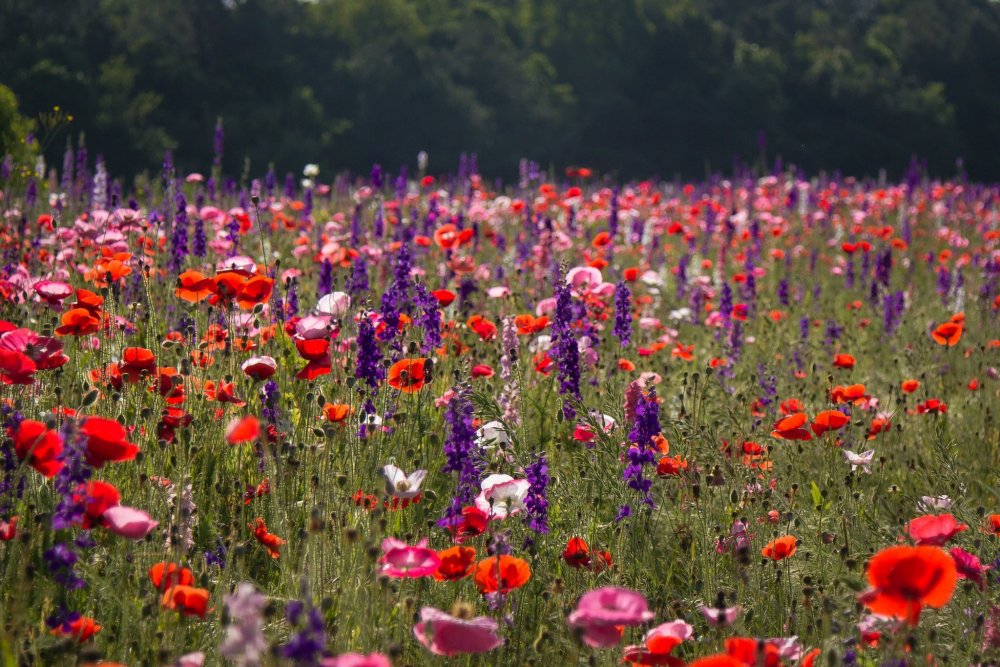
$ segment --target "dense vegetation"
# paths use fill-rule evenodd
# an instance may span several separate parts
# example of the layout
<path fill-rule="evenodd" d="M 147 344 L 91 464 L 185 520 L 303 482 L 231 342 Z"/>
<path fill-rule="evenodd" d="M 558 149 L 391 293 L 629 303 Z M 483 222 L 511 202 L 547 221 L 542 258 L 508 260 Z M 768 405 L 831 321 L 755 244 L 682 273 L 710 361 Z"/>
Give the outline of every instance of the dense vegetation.
<path fill-rule="evenodd" d="M 222 165 L 229 173 L 242 173 L 246 156 L 258 174 L 273 160 L 280 174 L 314 160 L 325 170 L 366 168 L 374 159 L 395 168 L 426 149 L 434 173 L 455 169 L 460 151 L 477 151 L 483 173 L 512 175 L 521 156 L 547 164 L 583 163 L 625 175 L 702 176 L 706 169 L 728 169 L 735 154 L 751 161 L 779 156 L 808 170 L 839 168 L 851 173 L 875 175 L 880 166 L 901 174 L 913 154 L 927 158 L 931 173 L 953 175 L 960 156 L 972 178 L 1000 177 L 1000 93 L 993 84 L 1000 75 L 1000 6 L 986 0 L 771 0 L 750 2 L 675 0 L 316 0 L 156 0 L 0 0 L 0 82 L 14 90 L 27 117 L 59 108 L 76 119 L 71 123 L 41 123 L 38 134 L 51 163 L 60 161 L 67 140 L 84 134 L 116 173 L 129 175 L 158 167 L 165 149 L 174 148 L 179 166 L 206 170 L 217 116 L 223 116 L 230 147 Z"/>

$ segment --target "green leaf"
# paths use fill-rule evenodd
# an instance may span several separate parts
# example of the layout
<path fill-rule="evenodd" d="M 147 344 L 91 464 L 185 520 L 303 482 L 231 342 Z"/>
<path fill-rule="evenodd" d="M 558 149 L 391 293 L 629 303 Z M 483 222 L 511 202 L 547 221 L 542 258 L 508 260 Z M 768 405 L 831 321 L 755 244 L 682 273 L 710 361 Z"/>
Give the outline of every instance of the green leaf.
<path fill-rule="evenodd" d="M 810 481 L 810 492 L 814 507 L 820 507 L 822 502 L 822 495 L 818 486 L 814 481 Z"/>

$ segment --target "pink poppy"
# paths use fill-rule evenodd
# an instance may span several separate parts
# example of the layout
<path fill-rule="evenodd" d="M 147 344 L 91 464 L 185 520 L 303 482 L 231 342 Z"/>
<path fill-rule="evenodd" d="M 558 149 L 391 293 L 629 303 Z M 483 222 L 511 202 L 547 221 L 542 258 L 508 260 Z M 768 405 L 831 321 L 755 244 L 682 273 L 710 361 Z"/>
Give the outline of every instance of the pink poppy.
<path fill-rule="evenodd" d="M 948 551 L 956 565 L 959 579 L 967 579 L 975 583 L 981 591 L 985 589 L 986 582 L 984 577 L 986 572 L 991 569 L 991 566 L 983 566 L 979 558 L 959 547 L 954 547 Z"/>
<path fill-rule="evenodd" d="M 910 538 L 914 540 L 918 546 L 942 546 L 952 539 L 955 535 L 968 529 L 967 524 L 959 524 L 953 515 L 949 514 L 935 515 L 931 514 L 918 517 L 910 521 L 907 527 L 907 532 Z"/>
<path fill-rule="evenodd" d="M 620 640 L 622 635 L 621 626 L 630 626 L 639 625 L 651 621 L 655 616 L 648 608 L 648 604 L 644 596 L 637 592 L 626 589 L 613 587 L 605 587 L 585 593 L 580 599 L 575 610 L 569 616 L 566 623 L 582 632 L 582 641 L 589 646 L 596 648 L 615 646 Z"/>
<path fill-rule="evenodd" d="M 295 331 L 297 336 L 307 340 L 326 338 L 330 336 L 331 328 L 331 320 L 330 316 L 324 315 L 319 316 L 313 315 L 307 315 L 299 320 L 295 325 Z"/>
<path fill-rule="evenodd" d="M 73 289 L 69 284 L 60 281 L 40 280 L 32 286 L 34 290 L 47 304 L 56 308 L 60 308 L 63 301 L 74 293 Z"/>
<path fill-rule="evenodd" d="M 326 295 L 320 298 L 316 306 L 317 313 L 335 317 L 343 317 L 347 312 L 351 305 L 351 299 L 349 295 L 343 292 L 338 291 Z"/>
<path fill-rule="evenodd" d="M 158 522 L 154 520 L 144 511 L 120 505 L 106 509 L 103 514 L 108 530 L 120 536 L 135 540 L 142 539 L 157 526 Z"/>
<path fill-rule="evenodd" d="M 320 667 L 392 667 L 389 659 L 384 655 L 380 653 L 373 653 L 368 655 L 364 655 L 356 653 L 348 653 L 333 657 L 326 658 L 320 661 Z"/>
<path fill-rule="evenodd" d="M 247 359 L 241 366 L 241 370 L 249 377 L 254 380 L 264 380 L 273 376 L 277 369 L 277 362 L 271 356 L 257 356 Z"/>
<path fill-rule="evenodd" d="M 733 624 L 739 616 L 742 610 L 742 606 L 737 606 L 728 608 L 708 607 L 703 605 L 699 609 L 708 624 L 713 627 L 726 627 Z"/>
<path fill-rule="evenodd" d="M 410 546 L 399 540 L 392 538 L 386 538 L 382 543 L 383 554 L 379 561 L 382 566 L 381 573 L 393 578 L 417 578 L 433 575 L 440 565 L 440 558 L 434 550 L 427 547 L 428 539 L 423 539 L 415 546 Z"/>
<path fill-rule="evenodd" d="M 494 649 L 503 644 L 503 640 L 497 635 L 498 623 L 490 617 L 478 617 L 470 619 L 457 618 L 432 607 L 424 607 L 421 611 L 421 622 L 414 626 L 413 632 L 419 642 L 435 655 L 448 656 L 475 653 L 484 653 Z"/>

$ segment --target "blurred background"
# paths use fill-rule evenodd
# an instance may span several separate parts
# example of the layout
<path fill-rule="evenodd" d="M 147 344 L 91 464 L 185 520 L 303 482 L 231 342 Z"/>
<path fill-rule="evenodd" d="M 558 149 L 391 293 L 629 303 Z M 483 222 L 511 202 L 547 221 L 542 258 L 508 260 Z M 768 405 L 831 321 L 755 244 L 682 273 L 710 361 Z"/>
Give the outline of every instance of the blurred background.
<path fill-rule="evenodd" d="M 61 164 L 68 143 L 104 156 L 110 172 L 127 176 L 159 169 L 167 149 L 182 170 L 209 170 L 213 161 L 217 120 L 223 118 L 225 172 L 300 171 L 305 163 L 317 163 L 325 174 L 342 169 L 365 171 L 376 161 L 393 170 L 427 150 L 430 173 L 456 170 L 461 152 L 476 153 L 481 174 L 512 177 L 524 156 L 547 166 L 583 165 L 625 177 L 698 177 L 732 168 L 734 159 L 771 168 L 777 158 L 810 171 L 825 169 L 858 175 L 902 174 L 915 156 L 934 175 L 1000 179 L 1000 4 L 985 0 L 187 0 L 0 0 L 0 153 L 22 150 L 17 136 L 29 130 L 51 165 Z"/>

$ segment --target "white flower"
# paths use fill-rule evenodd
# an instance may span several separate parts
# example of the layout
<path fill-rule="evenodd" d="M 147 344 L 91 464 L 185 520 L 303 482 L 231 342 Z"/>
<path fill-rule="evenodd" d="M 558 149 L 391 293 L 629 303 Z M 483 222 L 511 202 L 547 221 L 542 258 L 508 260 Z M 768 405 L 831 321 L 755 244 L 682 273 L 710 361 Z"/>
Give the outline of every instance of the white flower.
<path fill-rule="evenodd" d="M 320 298 L 316 306 L 317 313 L 338 317 L 342 317 L 349 309 L 351 305 L 351 297 L 346 293 L 339 291 L 327 294 Z"/>
<path fill-rule="evenodd" d="M 669 318 L 676 321 L 683 321 L 688 320 L 691 316 L 692 312 L 690 308 L 686 307 L 681 308 L 670 311 Z"/>
<path fill-rule="evenodd" d="M 552 345 L 552 337 L 546 334 L 544 334 L 536 337 L 529 345 L 529 351 L 533 354 L 546 351 L 550 349 Z"/>
<path fill-rule="evenodd" d="M 310 163 L 306 164 L 303 170 L 303 175 L 309 178 L 314 178 L 318 175 L 320 170 L 318 164 Z"/>
<path fill-rule="evenodd" d="M 918 510 L 925 512 L 930 512 L 934 510 L 946 510 L 951 508 L 952 504 L 952 500 L 946 495 L 936 496 L 938 497 L 926 496 L 922 496 L 921 500 L 918 504 Z"/>
<path fill-rule="evenodd" d="M 408 499 L 416 497 L 421 491 L 420 487 L 427 473 L 427 470 L 416 470 L 409 475 L 395 465 L 389 464 L 384 466 L 383 471 L 387 493 L 397 498 L 404 499 Z"/>
<path fill-rule="evenodd" d="M 314 187 L 314 180 L 307 178 L 303 178 L 300 183 L 303 189 L 310 189 Z"/>
<path fill-rule="evenodd" d="M 852 471 L 857 470 L 860 466 L 866 474 L 871 474 L 870 468 L 875 451 L 871 450 L 858 454 L 850 450 L 844 449 L 843 453 L 847 461 L 852 467 Z"/>
<path fill-rule="evenodd" d="M 502 519 L 526 510 L 524 502 L 531 485 L 526 479 L 515 479 L 509 475 L 499 474 L 493 474 L 486 477 L 481 483 L 481 492 L 475 500 L 476 507 L 481 511 L 496 519 Z"/>
<path fill-rule="evenodd" d="M 492 421 L 485 424 L 478 429 L 476 433 L 477 437 L 476 443 L 481 447 L 486 447 L 506 444 L 510 442 L 510 438 L 505 429 L 504 425 L 499 421 Z"/>

